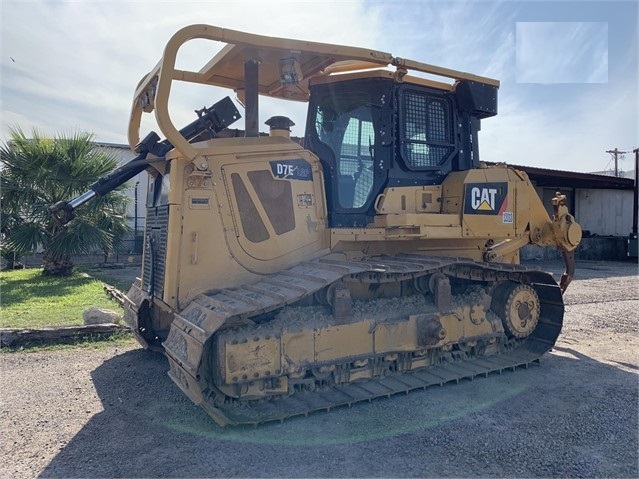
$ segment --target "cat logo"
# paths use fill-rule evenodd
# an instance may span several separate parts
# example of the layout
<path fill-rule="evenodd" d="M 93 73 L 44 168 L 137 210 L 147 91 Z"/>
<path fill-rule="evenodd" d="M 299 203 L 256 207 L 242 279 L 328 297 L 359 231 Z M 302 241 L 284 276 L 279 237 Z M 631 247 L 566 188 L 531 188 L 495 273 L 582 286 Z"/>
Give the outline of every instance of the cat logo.
<path fill-rule="evenodd" d="M 494 188 L 485 188 L 473 187 L 471 190 L 471 205 L 474 210 L 491 211 L 495 210 L 495 196 L 498 190 Z"/>
<path fill-rule="evenodd" d="M 470 183 L 466 184 L 465 204 L 464 211 L 465 214 L 473 214 L 494 215 L 501 214 L 507 208 L 508 186 L 508 182 L 501 182 L 497 183 Z"/>

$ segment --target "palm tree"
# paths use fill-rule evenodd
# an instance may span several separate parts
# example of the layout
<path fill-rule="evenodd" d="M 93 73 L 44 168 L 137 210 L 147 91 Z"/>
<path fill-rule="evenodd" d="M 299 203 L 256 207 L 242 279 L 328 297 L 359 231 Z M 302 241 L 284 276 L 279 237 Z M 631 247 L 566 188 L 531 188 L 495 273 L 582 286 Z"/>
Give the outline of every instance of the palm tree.
<path fill-rule="evenodd" d="M 9 237 L 14 229 L 21 224 L 22 218 L 15 213 L 7 212 L 4 207 L 3 208 L 0 214 L 0 255 L 5 261 L 6 269 L 11 270 L 16 268 L 20 263 L 16 262 L 16 260 L 19 255 L 16 251 L 7 247 L 4 239 Z M 4 206 L 4 200 L 2 200 L 2 205 Z"/>
<path fill-rule="evenodd" d="M 69 136 L 46 137 L 34 129 L 30 139 L 18 128 L 10 131 L 10 140 L 0 147 L 0 166 L 1 180 L 0 199 L 3 219 L 2 248 L 3 253 L 25 254 L 34 252 L 41 247 L 43 251 L 43 275 L 69 275 L 73 268 L 72 256 L 98 250 L 107 252 L 118 247 L 128 229 L 126 219 L 127 196 L 117 190 L 94 200 L 83 207 L 72 221 L 63 226 L 49 213 L 48 206 L 63 200 L 67 201 L 85 192 L 94 181 L 117 167 L 117 158 L 96 148 L 91 134 L 85 133 L 75 133 Z"/>

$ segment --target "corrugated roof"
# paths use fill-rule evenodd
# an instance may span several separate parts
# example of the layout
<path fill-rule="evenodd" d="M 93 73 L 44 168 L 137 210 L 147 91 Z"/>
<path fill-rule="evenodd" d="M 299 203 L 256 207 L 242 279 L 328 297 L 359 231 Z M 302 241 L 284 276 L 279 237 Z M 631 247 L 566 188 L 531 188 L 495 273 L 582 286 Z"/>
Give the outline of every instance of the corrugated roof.
<path fill-rule="evenodd" d="M 512 167 L 526 172 L 535 185 L 545 187 L 563 187 L 586 188 L 617 189 L 631 190 L 634 189 L 634 180 L 629 178 L 625 178 L 589 173 L 585 173 L 551 169 L 520 165 L 508 164 Z M 498 164 L 493 162 L 485 162 L 491 165 Z"/>

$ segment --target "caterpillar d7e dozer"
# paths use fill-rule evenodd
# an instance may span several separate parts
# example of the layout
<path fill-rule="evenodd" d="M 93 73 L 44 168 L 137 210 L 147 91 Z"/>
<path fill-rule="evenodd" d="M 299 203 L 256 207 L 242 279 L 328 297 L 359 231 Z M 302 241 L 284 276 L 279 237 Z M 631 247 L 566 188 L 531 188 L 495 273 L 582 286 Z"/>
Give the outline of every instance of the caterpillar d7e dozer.
<path fill-rule="evenodd" d="M 478 138 L 481 120 L 496 115 L 499 81 L 359 48 L 261 36 L 205 25 L 192 25 L 177 32 L 167 44 L 161 61 L 140 81 L 134 95 L 128 138 L 138 157 L 98 182 L 80 198 L 52 207 L 61 221 L 69 221 L 75 208 L 145 170 L 150 174 L 142 273 L 128 293 L 124 317 L 142 345 L 163 350 L 169 362 L 171 378 L 195 404 L 201 405 L 220 425 L 261 423 L 490 373 L 532 364 L 553 346 L 561 330 L 564 311 L 562 295 L 574 272 L 574 250 L 581 240 L 581 228 L 568 211 L 563 194 L 553 199 L 554 216 L 547 213 L 526 173 L 503 165 L 489 167 L 479 161 Z M 241 116 L 229 97 L 200 111 L 195 122 L 179 131 L 171 120 L 168 102 L 173 83 L 179 81 L 233 89 L 246 110 L 244 131 L 227 128 Z M 290 138 L 291 120 L 282 116 L 269 118 L 270 135 L 258 133 L 259 96 L 309 103 L 303 145 Z M 566 259 L 566 271 L 558 285 L 550 274 L 519 265 L 519 249 L 528 244 L 557 247 Z M 192 38 L 227 44 L 196 72 L 176 69 L 177 51 Z M 139 141 L 141 114 L 152 112 L 166 141 L 151 133 Z"/>

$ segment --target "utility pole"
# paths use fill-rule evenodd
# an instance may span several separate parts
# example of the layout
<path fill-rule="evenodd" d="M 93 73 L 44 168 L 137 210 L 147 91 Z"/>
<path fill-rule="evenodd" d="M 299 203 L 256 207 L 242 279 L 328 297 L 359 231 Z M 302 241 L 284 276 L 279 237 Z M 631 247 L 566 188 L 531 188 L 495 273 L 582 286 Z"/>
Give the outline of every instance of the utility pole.
<path fill-rule="evenodd" d="M 638 223 L 639 205 L 639 148 L 636 148 L 632 151 L 635 155 L 635 175 L 634 190 L 633 213 L 633 224 L 632 231 L 628 238 L 628 244 L 627 255 L 631 258 L 637 258 L 639 255 Z"/>
<path fill-rule="evenodd" d="M 630 152 L 620 151 L 619 151 L 617 147 L 613 150 L 607 150 L 606 152 L 612 155 L 614 159 L 615 168 L 614 169 L 614 176 L 618 178 L 619 174 L 618 163 L 619 159 L 623 159 L 623 155 Z M 621 158 L 618 157 L 621 156 Z"/>
<path fill-rule="evenodd" d="M 639 147 L 633 150 L 635 157 L 635 181 L 634 190 L 633 213 L 633 226 L 632 233 L 636 240 L 638 233 L 638 226 L 639 204 Z"/>

